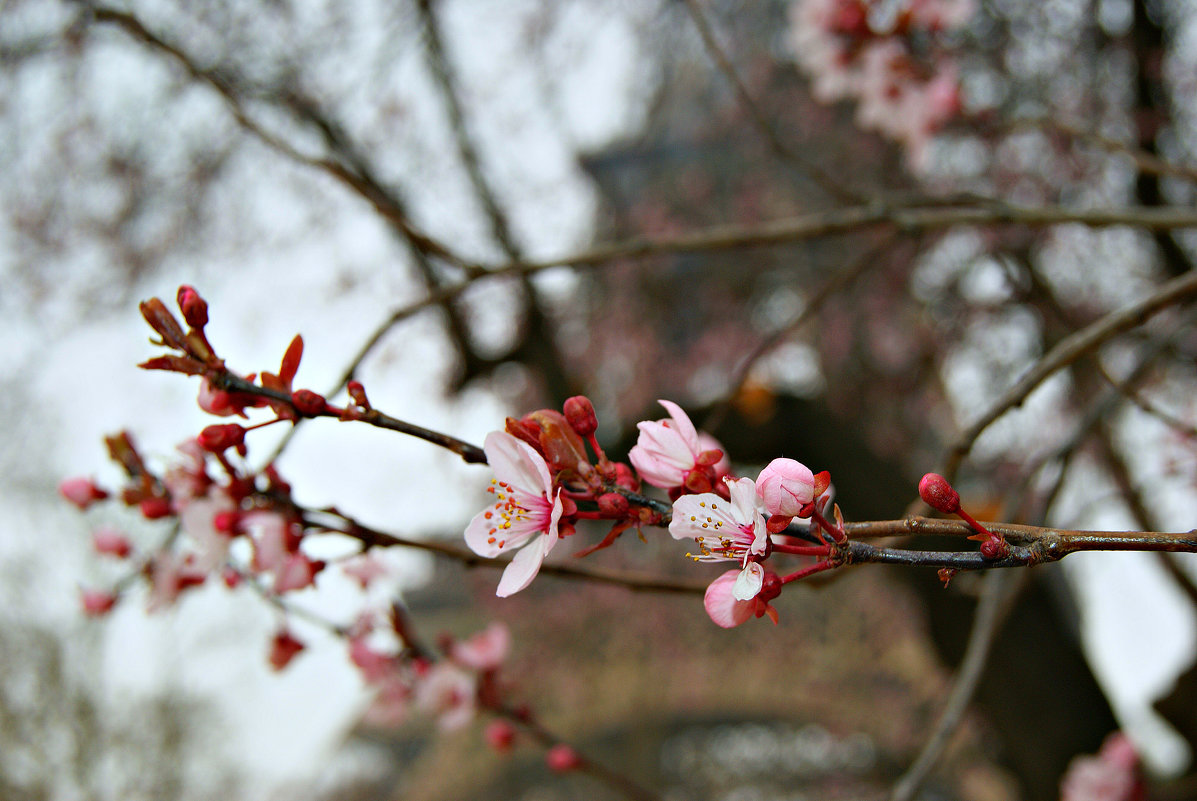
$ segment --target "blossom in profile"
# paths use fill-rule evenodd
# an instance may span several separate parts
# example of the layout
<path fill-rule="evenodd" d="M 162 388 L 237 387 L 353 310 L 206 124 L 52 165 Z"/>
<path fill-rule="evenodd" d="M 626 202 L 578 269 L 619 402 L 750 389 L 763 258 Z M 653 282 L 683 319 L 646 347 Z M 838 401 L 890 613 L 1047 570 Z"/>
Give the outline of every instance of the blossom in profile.
<path fill-rule="evenodd" d="M 741 580 L 742 571 L 729 570 L 714 580 L 708 588 L 704 596 L 704 608 L 714 623 L 724 628 L 732 628 L 756 617 L 768 616 L 776 625 L 778 618 L 775 608 L 762 598 L 760 593 L 745 600 L 736 597 L 736 586 Z M 752 563 L 760 568 L 759 563 Z"/>
<path fill-rule="evenodd" d="M 503 623 L 493 622 L 484 630 L 475 634 L 463 641 L 455 641 L 449 650 L 449 655 L 458 665 L 479 671 L 494 670 L 501 666 L 510 650 L 511 637 L 508 629 Z"/>
<path fill-rule="evenodd" d="M 471 520 L 465 532 L 466 543 L 475 553 L 490 558 L 519 549 L 504 571 L 496 592 L 499 597 L 506 597 L 527 587 L 537 574 L 545 558 L 559 539 L 558 529 L 563 507 L 559 490 L 555 491 L 545 459 L 530 446 L 505 432 L 491 432 L 484 441 L 484 450 L 495 475 L 488 490 L 494 497 L 494 502 Z"/>
<path fill-rule="evenodd" d="M 732 588 L 737 600 L 747 600 L 754 597 L 761 589 L 764 572 L 757 559 L 768 555 L 770 541 L 754 481 L 746 478 L 736 479 L 723 479 L 731 497 L 729 501 L 714 492 L 680 496 L 674 503 L 669 530 L 674 539 L 694 539 L 700 551 L 690 556 L 698 561 L 738 561 L 742 568 Z"/>
<path fill-rule="evenodd" d="M 636 424 L 640 432 L 636 444 L 629 453 L 629 460 L 645 481 L 654 486 L 666 489 L 683 485 L 689 473 L 695 466 L 699 455 L 702 450 L 695 427 L 686 414 L 676 403 L 660 399 L 660 404 L 669 412 L 670 420 L 644 421 Z"/>
<path fill-rule="evenodd" d="M 64 479 L 58 486 L 58 491 L 61 496 L 81 510 L 85 510 L 95 502 L 108 498 L 108 493 L 96 485 L 91 479 L 80 477 Z"/>

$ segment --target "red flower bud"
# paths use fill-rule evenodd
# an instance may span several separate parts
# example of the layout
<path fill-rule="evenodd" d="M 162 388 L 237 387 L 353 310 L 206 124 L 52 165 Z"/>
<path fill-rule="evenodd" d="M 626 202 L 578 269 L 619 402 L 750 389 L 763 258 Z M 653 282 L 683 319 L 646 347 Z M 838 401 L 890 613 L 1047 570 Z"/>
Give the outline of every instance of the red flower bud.
<path fill-rule="evenodd" d="M 103 500 L 108 497 L 108 493 L 94 484 L 89 478 L 69 478 L 61 482 L 58 487 L 59 494 L 78 508 L 83 511 L 96 501 Z"/>
<path fill-rule="evenodd" d="M 208 322 L 208 307 L 206 302 L 193 287 L 186 285 L 181 285 L 177 294 L 177 302 L 185 321 L 193 328 L 202 329 Z"/>
<path fill-rule="evenodd" d="M 277 633 L 272 641 L 269 657 L 269 662 L 274 671 L 279 671 L 288 665 L 293 658 L 305 648 L 304 644 L 296 638 L 286 629 Z"/>
<path fill-rule="evenodd" d="M 117 598 L 114 594 L 100 590 L 85 589 L 81 591 L 81 601 L 84 613 L 90 616 L 101 616 L 106 614 L 114 608 Z"/>
<path fill-rule="evenodd" d="M 351 380 L 346 384 L 346 389 L 355 404 L 359 407 L 365 410 L 371 409 L 371 406 L 362 383 L 356 380 Z"/>
<path fill-rule="evenodd" d="M 292 395 L 292 402 L 296 410 L 304 415 L 311 416 L 316 416 L 324 412 L 327 407 L 326 399 L 321 395 L 313 391 L 305 389 L 296 390 Z"/>
<path fill-rule="evenodd" d="M 592 402 L 586 397 L 579 394 L 566 400 L 563 407 L 564 414 L 572 429 L 582 437 L 589 437 L 597 430 L 598 422 Z"/>
<path fill-rule="evenodd" d="M 960 496 L 943 476 L 933 473 L 925 474 L 919 484 L 919 492 L 921 499 L 934 509 L 945 514 L 957 514 L 960 510 Z"/>
<path fill-rule="evenodd" d="M 1003 558 L 1009 555 L 1009 547 L 1005 540 L 998 536 L 994 536 L 982 542 L 979 550 L 984 558 L 988 560 L 995 560 Z"/>
<path fill-rule="evenodd" d="M 241 425 L 234 424 L 215 424 L 204 427 L 197 439 L 203 449 L 213 453 L 220 453 L 229 448 L 242 445 L 244 441 L 245 430 Z"/>
<path fill-rule="evenodd" d="M 606 493 L 598 498 L 598 508 L 603 517 L 612 518 L 621 518 L 627 515 L 629 507 L 629 502 L 625 497 L 617 493 Z"/>
<path fill-rule="evenodd" d="M 213 528 L 220 533 L 232 536 L 238 533 L 238 527 L 240 520 L 240 513 L 235 510 L 223 510 L 214 514 L 213 521 Z"/>
<path fill-rule="evenodd" d="M 139 507 L 142 516 L 150 520 L 165 518 L 173 513 L 170 502 L 167 498 L 159 496 L 154 496 L 140 500 Z"/>
<path fill-rule="evenodd" d="M 757 594 L 756 599 L 766 603 L 778 597 L 781 593 L 783 586 L 779 576 L 771 571 L 766 571 L 764 575 L 761 589 Z"/>

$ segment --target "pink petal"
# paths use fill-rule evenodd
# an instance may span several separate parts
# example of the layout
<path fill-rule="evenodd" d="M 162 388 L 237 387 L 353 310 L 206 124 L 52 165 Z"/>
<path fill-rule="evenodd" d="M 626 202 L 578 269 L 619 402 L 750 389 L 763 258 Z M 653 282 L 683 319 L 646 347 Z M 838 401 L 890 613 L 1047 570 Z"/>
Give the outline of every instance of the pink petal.
<path fill-rule="evenodd" d="M 721 627 L 730 628 L 740 625 L 753 617 L 755 606 L 753 601 L 738 601 L 733 596 L 733 588 L 740 571 L 730 569 L 712 582 L 704 595 L 704 607 L 712 620 Z"/>
<path fill-rule="evenodd" d="M 555 537 L 542 536 L 535 539 L 520 549 L 505 569 L 496 591 L 497 597 L 507 597 L 527 587 L 536 576 L 545 557 L 554 543 Z"/>

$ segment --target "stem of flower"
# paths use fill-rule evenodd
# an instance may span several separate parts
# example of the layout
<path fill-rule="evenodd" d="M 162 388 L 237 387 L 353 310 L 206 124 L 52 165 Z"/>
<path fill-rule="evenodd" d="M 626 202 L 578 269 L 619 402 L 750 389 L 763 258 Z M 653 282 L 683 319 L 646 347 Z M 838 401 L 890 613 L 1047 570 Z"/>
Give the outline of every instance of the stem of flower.
<path fill-rule="evenodd" d="M 838 563 L 830 560 L 823 560 L 783 577 L 780 580 L 783 585 L 838 566 Z"/>
<path fill-rule="evenodd" d="M 828 545 L 818 546 L 806 546 L 790 545 L 774 542 L 772 545 L 772 552 L 777 552 L 803 556 L 813 556 L 826 557 L 831 555 L 832 547 Z"/>

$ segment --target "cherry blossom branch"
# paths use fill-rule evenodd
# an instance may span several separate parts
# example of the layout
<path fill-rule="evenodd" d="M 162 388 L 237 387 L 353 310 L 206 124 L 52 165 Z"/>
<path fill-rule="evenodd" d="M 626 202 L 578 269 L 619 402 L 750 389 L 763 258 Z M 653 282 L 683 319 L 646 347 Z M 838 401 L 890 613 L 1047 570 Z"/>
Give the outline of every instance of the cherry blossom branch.
<path fill-rule="evenodd" d="M 990 425 L 1009 411 L 1020 406 L 1035 388 L 1058 370 L 1072 363 L 1110 339 L 1139 325 L 1158 312 L 1176 303 L 1197 295 L 1197 272 L 1190 272 L 1165 283 L 1149 296 L 1120 310 L 1110 313 L 1062 340 L 1038 361 L 1036 365 L 1003 394 L 980 419 L 975 422 L 959 436 L 948 452 L 943 473 L 949 480 L 953 479 L 960 465 L 978 438 Z"/>
<path fill-rule="evenodd" d="M 315 530 L 341 534 L 357 540 L 367 547 L 383 547 L 398 546 L 421 550 L 454 560 L 469 568 L 478 567 L 496 569 L 505 569 L 510 560 L 483 557 L 465 548 L 435 540 L 417 540 L 403 537 L 367 526 L 334 509 L 316 510 L 299 509 L 304 525 Z M 540 566 L 540 574 L 623 587 L 635 591 L 675 594 L 701 595 L 707 589 L 707 583 L 700 581 L 689 581 L 596 567 L 577 567 L 567 564 L 550 564 Z"/>
<path fill-rule="evenodd" d="M 213 387 L 229 392 L 261 398 L 289 406 L 299 418 L 315 418 L 322 417 L 359 422 L 404 434 L 426 441 L 457 454 L 467 463 L 486 464 L 486 458 L 481 448 L 458 438 L 404 421 L 373 408 L 352 410 L 352 414 L 346 415 L 345 410 L 330 406 L 314 409 L 301 407 L 297 405 L 293 394 L 258 385 L 226 369 L 209 374 L 208 379 Z"/>
<path fill-rule="evenodd" d="M 734 91 L 740 104 L 747 112 L 754 126 L 772 150 L 784 163 L 794 165 L 817 183 L 820 188 L 841 202 L 862 202 L 867 199 L 855 190 L 843 185 L 815 163 L 786 145 L 753 98 L 723 48 L 719 44 L 703 9 L 697 0 L 685 0 L 685 5 L 709 56 Z"/>
<path fill-rule="evenodd" d="M 1176 177 L 1191 181 L 1197 181 L 1197 168 L 1170 162 L 1144 150 L 1087 129 L 1078 124 L 1050 118 L 1034 118 L 1012 121 L 1007 127 L 1012 129 L 1023 128 L 1046 128 L 1054 130 L 1068 137 L 1085 141 L 1096 145 L 1110 152 L 1128 157 L 1134 164 L 1138 172 L 1151 175 Z"/>

